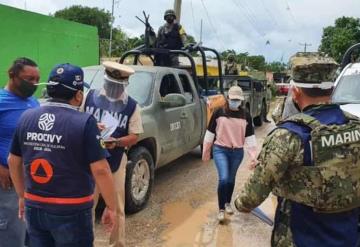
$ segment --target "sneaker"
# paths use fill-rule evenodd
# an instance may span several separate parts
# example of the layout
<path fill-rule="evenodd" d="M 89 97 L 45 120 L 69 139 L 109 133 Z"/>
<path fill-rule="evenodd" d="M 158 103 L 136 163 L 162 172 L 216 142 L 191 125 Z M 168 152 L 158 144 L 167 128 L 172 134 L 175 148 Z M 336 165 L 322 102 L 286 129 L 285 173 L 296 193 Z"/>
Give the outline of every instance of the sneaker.
<path fill-rule="evenodd" d="M 220 223 L 224 223 L 225 219 L 225 214 L 224 210 L 220 210 L 218 214 L 217 218 Z"/>
<path fill-rule="evenodd" d="M 230 204 L 231 203 L 226 203 L 225 206 L 225 212 L 228 214 L 233 214 L 234 213 L 232 208 Z"/>

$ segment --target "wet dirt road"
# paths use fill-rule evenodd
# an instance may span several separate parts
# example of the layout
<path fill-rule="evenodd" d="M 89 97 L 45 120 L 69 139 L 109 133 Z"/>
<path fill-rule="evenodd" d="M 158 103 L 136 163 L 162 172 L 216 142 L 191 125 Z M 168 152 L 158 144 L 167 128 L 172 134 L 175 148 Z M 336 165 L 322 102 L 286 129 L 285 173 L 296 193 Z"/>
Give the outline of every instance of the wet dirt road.
<path fill-rule="evenodd" d="M 200 152 L 199 148 L 166 166 L 157 170 L 155 174 L 155 183 L 149 203 L 144 210 L 134 215 L 126 216 L 126 243 L 128 247 L 203 247 L 265 247 L 270 246 L 271 226 L 267 225 L 251 214 L 236 213 L 227 219 L 227 224 L 221 225 L 216 221 L 217 211 L 217 172 L 212 160 L 208 162 L 202 162 L 200 158 Z M 246 155 L 238 171 L 234 196 L 239 192 L 245 181 L 251 173 L 247 166 L 247 159 Z M 274 127 L 273 123 L 269 123 L 255 129 L 258 144 L 260 147 L 267 133 Z M 274 208 L 273 198 L 268 198 L 260 207 L 269 217 L 273 218 Z M 107 246 L 104 232 L 101 226 L 97 226 L 96 233 L 97 237 L 96 246 Z"/>

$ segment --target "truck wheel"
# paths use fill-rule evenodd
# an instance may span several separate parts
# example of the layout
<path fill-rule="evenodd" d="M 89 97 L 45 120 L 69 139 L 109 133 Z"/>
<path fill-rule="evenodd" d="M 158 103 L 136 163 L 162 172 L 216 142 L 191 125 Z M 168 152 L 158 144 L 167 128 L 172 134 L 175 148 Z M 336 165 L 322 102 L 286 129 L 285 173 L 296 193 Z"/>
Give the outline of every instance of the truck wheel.
<path fill-rule="evenodd" d="M 261 126 L 263 122 L 263 121 L 266 117 L 266 106 L 264 102 L 263 101 L 260 115 L 254 118 L 253 121 L 255 126 Z"/>
<path fill-rule="evenodd" d="M 126 213 L 132 214 L 137 212 L 144 208 L 149 199 L 153 185 L 154 179 L 154 162 L 152 156 L 148 150 L 143 147 L 139 146 L 129 151 L 129 161 L 127 165 L 126 175 L 125 190 L 125 207 Z"/>

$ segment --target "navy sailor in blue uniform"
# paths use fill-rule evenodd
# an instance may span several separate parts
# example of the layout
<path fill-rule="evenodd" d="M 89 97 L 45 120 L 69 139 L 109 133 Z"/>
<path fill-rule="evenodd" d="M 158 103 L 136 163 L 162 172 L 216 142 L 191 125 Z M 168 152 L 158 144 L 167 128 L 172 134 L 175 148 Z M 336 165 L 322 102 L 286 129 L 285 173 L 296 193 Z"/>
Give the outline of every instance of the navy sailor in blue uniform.
<path fill-rule="evenodd" d="M 104 69 L 104 83 L 102 89 L 90 89 L 86 97 L 83 107 L 85 112 L 92 114 L 103 128 L 108 128 L 105 118 L 106 119 L 112 118 L 116 124 L 114 130 L 109 137 L 104 137 L 107 149 L 110 155 L 108 158 L 116 188 L 116 197 L 117 203 L 116 208 L 117 218 L 119 223 L 109 235 L 109 246 L 125 247 L 125 212 L 124 208 L 125 200 L 125 184 L 127 157 L 124 149 L 136 144 L 138 139 L 138 135 L 143 133 L 143 128 L 140 113 L 140 108 L 136 101 L 128 95 L 125 89 L 128 84 L 129 77 L 134 74 L 134 70 L 128 66 L 114 62 L 107 61 L 103 63 Z M 96 188 L 94 197 L 95 203 L 93 213 L 94 214 L 99 192 Z"/>
<path fill-rule="evenodd" d="M 19 198 L 19 217 L 24 217 L 24 210 L 30 246 L 41 247 L 61 246 L 92 247 L 94 237 L 92 223 L 92 211 L 95 181 L 101 193 L 107 206 L 102 219 L 110 232 L 117 223 L 115 213 L 115 190 L 110 168 L 106 158 L 106 151 L 97 126 L 96 120 L 90 114 L 78 112 L 78 109 L 82 102 L 84 85 L 82 68 L 69 64 L 59 64 L 51 71 L 47 85 L 47 90 L 51 99 L 38 108 L 28 110 L 22 115 L 14 135 L 8 160 L 12 180 Z"/>

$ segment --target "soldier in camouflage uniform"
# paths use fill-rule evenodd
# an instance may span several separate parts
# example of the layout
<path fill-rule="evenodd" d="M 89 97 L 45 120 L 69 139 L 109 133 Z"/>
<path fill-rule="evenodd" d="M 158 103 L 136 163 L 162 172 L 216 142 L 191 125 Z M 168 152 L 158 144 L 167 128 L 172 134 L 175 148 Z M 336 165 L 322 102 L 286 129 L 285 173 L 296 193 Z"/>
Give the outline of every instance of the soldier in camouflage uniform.
<path fill-rule="evenodd" d="M 278 196 L 278 205 L 276 210 L 274 227 L 270 246 L 285 247 L 293 246 L 304 247 L 351 247 L 356 246 L 360 199 L 360 120 L 341 110 L 338 106 L 329 103 L 333 85 L 332 81 L 337 65 L 334 60 L 312 53 L 298 53 L 290 59 L 293 91 L 292 96 L 301 109 L 302 113 L 297 114 L 280 123 L 276 129 L 265 139 L 258 163 L 252 176 L 247 182 L 241 193 L 235 201 L 235 206 L 239 211 L 248 212 L 262 203 L 268 196 L 270 192 Z"/>
<path fill-rule="evenodd" d="M 238 70 L 237 65 L 235 61 L 235 58 L 233 54 L 229 54 L 231 55 L 228 55 L 226 64 L 225 65 L 225 75 L 238 75 Z"/>
<path fill-rule="evenodd" d="M 187 40 L 187 36 L 185 31 L 181 24 L 176 21 L 177 18 L 174 10 L 169 9 L 165 11 L 164 16 L 165 24 L 159 28 L 157 38 L 157 47 L 160 48 L 172 50 L 179 50 L 184 47 Z M 179 60 L 177 55 L 161 54 L 157 59 L 157 65 L 164 66 L 179 66 Z"/>

